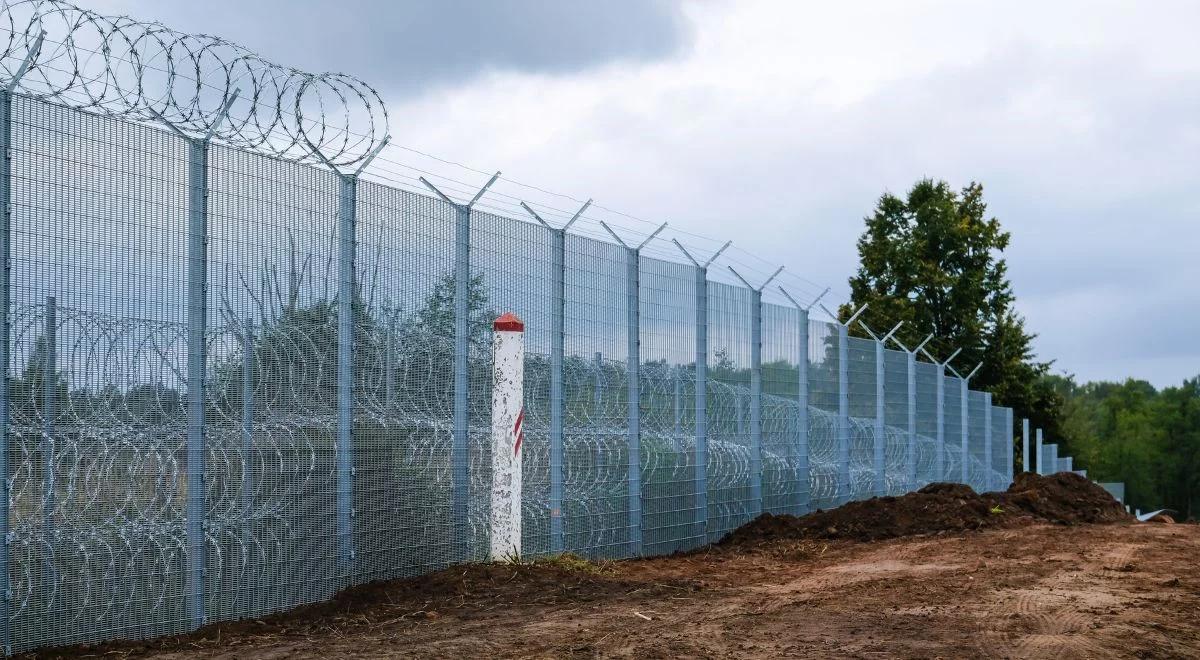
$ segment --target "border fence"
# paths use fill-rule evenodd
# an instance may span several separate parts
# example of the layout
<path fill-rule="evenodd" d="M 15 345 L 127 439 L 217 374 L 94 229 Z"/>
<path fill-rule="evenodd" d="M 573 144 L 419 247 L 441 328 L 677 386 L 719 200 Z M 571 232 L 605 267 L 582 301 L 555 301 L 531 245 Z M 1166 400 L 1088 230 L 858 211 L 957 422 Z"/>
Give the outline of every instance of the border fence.
<path fill-rule="evenodd" d="M 716 254 L 694 255 L 681 245 L 678 262 L 645 255 L 641 244 L 576 235 L 531 213 L 537 223 L 487 212 L 455 199 L 429 183 L 431 196 L 380 184 L 358 176 L 387 138 L 377 131 L 362 140 L 337 142 L 299 115 L 315 85 L 387 123 L 374 91 L 348 77 L 303 79 L 246 56 L 226 42 L 194 46 L 205 58 L 225 47 L 239 55 L 224 70 L 247 69 L 254 102 L 238 115 L 237 92 L 171 102 L 144 98 L 149 64 L 136 67 L 137 93 L 96 95 L 96 80 L 124 80 L 115 64 L 72 88 L 51 82 L 56 53 L 82 42 L 63 39 L 48 57 L 40 33 L 17 21 L 1 61 L 11 82 L 0 93 L 0 199 L 6 200 L 0 231 L 1 271 L 0 469 L 8 495 L 0 554 L 1 634 L 7 653 L 60 644 L 179 633 L 213 621 L 257 616 L 328 598 L 345 586 L 422 573 L 488 556 L 491 321 L 499 311 L 515 311 L 526 324 L 523 546 L 530 555 L 566 552 L 613 558 L 672 553 L 709 543 L 764 512 L 800 514 L 855 499 L 902 494 L 934 481 L 962 481 L 981 491 L 1007 486 L 1013 473 L 1014 414 L 917 349 L 851 336 L 847 325 L 810 319 L 811 306 L 766 283 L 734 285 L 709 278 Z M 99 17 L 57 2 L 32 3 L 108 36 L 124 35 L 129 58 L 145 57 L 147 38 L 171 43 L 165 27 Z M 296 112 L 273 124 L 255 109 L 266 98 L 279 107 L 292 93 Z"/>

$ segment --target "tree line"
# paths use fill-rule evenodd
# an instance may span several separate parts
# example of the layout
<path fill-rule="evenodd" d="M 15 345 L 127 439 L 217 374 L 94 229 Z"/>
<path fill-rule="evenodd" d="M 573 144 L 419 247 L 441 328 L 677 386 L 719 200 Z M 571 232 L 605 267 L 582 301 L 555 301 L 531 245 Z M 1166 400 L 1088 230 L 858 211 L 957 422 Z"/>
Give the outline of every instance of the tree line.
<path fill-rule="evenodd" d="M 970 387 L 991 392 L 995 404 L 1014 408 L 1014 420 L 1029 418 L 1033 428 L 1043 428 L 1047 441 L 1060 443 L 1060 455 L 1073 455 L 1075 469 L 1087 469 L 1090 479 L 1125 482 L 1127 502 L 1144 510 L 1170 508 L 1189 518 L 1195 513 L 1200 490 L 1200 376 L 1160 390 L 1143 381 L 1077 383 L 1072 376 L 1051 373 L 1053 361 L 1039 358 L 1033 349 L 1034 335 L 1014 308 L 1015 297 L 1003 255 L 1012 238 L 996 218 L 988 215 L 982 185 L 972 182 L 958 190 L 941 180 L 921 179 L 903 197 L 887 192 L 880 196 L 857 243 L 860 265 L 849 281 L 851 300 L 838 310 L 844 322 L 864 304 L 869 305 L 860 318 L 877 331 L 905 321 L 896 336 L 910 348 L 932 332 L 931 352 L 938 361 L 961 349 L 951 366 L 963 374 L 980 365 Z M 856 324 L 851 333 L 868 336 L 864 328 Z M 1013 443 L 1020 443 L 1014 428 Z"/>

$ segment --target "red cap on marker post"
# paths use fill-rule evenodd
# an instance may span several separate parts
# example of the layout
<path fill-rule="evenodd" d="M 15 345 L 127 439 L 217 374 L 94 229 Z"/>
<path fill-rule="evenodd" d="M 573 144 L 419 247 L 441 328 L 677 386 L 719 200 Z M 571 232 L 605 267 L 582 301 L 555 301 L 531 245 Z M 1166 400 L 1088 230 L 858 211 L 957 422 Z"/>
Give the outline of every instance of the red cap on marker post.
<path fill-rule="evenodd" d="M 511 312 L 506 312 L 495 320 L 493 326 L 494 331 L 512 331 L 523 332 L 524 328 L 524 324 L 516 315 Z"/>

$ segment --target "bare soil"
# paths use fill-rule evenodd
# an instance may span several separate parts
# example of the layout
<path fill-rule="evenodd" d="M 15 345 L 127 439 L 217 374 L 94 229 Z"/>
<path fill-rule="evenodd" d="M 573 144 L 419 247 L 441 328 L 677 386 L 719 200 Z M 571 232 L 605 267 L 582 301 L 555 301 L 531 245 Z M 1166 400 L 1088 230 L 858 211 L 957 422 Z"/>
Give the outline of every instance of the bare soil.
<path fill-rule="evenodd" d="M 947 528 L 866 541 L 833 511 L 800 518 L 759 519 L 722 544 L 682 556 L 597 564 L 567 558 L 527 565 L 460 566 L 417 579 L 353 587 L 332 601 L 261 620 L 215 624 L 189 636 L 46 651 L 42 657 L 231 658 L 454 657 L 587 658 L 893 657 L 1200 658 L 1200 526 L 1192 524 L 1135 524 L 1125 516 L 1111 517 L 1107 501 L 1095 512 L 1087 500 L 1062 510 L 1050 483 L 1017 483 L 1004 502 L 988 505 L 976 518 L 991 521 L 974 527 L 962 510 L 947 516 Z M 922 498 L 880 498 L 858 514 L 906 520 Z M 953 507 L 972 509 L 973 498 L 993 498 L 937 486 L 931 496 L 953 495 Z M 1058 520 L 1100 518 L 1107 523 Z M 1037 512 L 1019 508 L 1023 497 Z M 846 538 L 827 528 L 844 526 Z M 916 517 L 909 527 L 929 528 Z"/>

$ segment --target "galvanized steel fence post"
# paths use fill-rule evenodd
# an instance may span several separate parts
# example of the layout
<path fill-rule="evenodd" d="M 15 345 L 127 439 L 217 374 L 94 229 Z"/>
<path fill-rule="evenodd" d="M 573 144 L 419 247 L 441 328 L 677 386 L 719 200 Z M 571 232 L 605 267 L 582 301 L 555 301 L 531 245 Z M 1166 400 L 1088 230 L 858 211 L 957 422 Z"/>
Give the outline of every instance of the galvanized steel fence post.
<path fill-rule="evenodd" d="M 945 466 L 945 365 L 939 363 L 936 387 L 936 417 L 935 468 L 936 481 L 946 481 Z"/>
<path fill-rule="evenodd" d="M 979 363 L 967 376 L 960 376 L 955 372 L 956 376 L 960 377 L 961 409 L 960 422 L 961 426 L 960 471 L 960 483 L 971 485 L 977 488 L 978 484 L 973 485 L 969 483 L 970 473 L 969 469 L 970 459 L 970 431 L 969 420 L 970 416 L 969 389 L 969 381 L 978 371 L 983 363 Z"/>
<path fill-rule="evenodd" d="M 751 456 L 750 467 L 751 491 L 751 517 L 756 517 L 762 512 L 763 506 L 762 482 L 763 478 L 762 459 L 762 376 L 761 363 L 762 341 L 762 291 L 784 268 L 779 268 L 759 287 L 754 287 L 731 266 L 727 267 L 751 292 L 751 348 L 750 439 Z"/>
<path fill-rule="evenodd" d="M 562 228 L 553 227 L 522 200 L 521 206 L 551 233 L 551 262 L 550 395 L 549 477 L 550 481 L 550 549 L 553 554 L 563 553 L 565 545 L 562 512 L 564 492 L 563 476 L 564 458 L 564 397 L 565 285 L 565 233 L 582 215 L 593 202 L 589 199 Z"/>
<path fill-rule="evenodd" d="M 914 348 L 910 350 L 894 336 L 895 328 L 888 336 L 906 354 L 907 414 L 907 426 L 906 430 L 907 438 L 905 459 L 906 491 L 916 488 L 917 481 L 916 466 L 916 449 L 917 441 L 916 422 L 917 412 L 916 357 L 919 352 L 923 351 L 926 344 L 934 338 L 932 334 L 928 336 Z"/>
<path fill-rule="evenodd" d="M 850 456 L 851 434 L 849 402 L 849 371 L 848 330 L 850 325 L 867 309 L 868 305 L 864 304 L 844 323 L 837 321 L 838 317 L 823 306 L 822 307 L 838 326 L 838 385 L 837 464 L 837 490 L 834 501 L 838 504 L 846 502 L 850 498 L 852 491 L 850 471 Z"/>
<path fill-rule="evenodd" d="M 937 395 L 937 421 L 935 471 L 937 481 L 948 481 L 952 478 L 946 473 L 945 418 L 945 400 L 946 394 L 945 389 L 946 371 L 950 361 L 960 353 L 962 349 L 956 349 L 945 361 L 940 361 L 933 357 L 924 347 L 918 349 L 938 366 L 938 373 L 936 387 Z M 965 432 L 962 441 L 965 447 L 966 440 Z"/>
<path fill-rule="evenodd" d="M 969 417 L 970 413 L 968 381 L 960 376 L 960 469 L 959 482 L 963 484 L 969 484 L 969 464 L 970 460 L 969 447 Z"/>
<path fill-rule="evenodd" d="M 798 310 L 798 373 L 796 461 L 797 474 L 800 481 L 797 485 L 796 515 L 800 515 L 808 512 L 811 501 L 811 475 L 809 439 L 809 413 L 808 409 L 809 393 L 808 371 L 809 353 L 809 313 L 831 289 L 827 288 L 807 306 L 803 306 L 792 297 L 788 291 L 781 286 L 780 291 Z"/>
<path fill-rule="evenodd" d="M 1039 427 L 1036 431 L 1036 449 L 1035 453 L 1036 457 L 1036 472 L 1040 475 L 1045 474 L 1044 469 L 1044 455 L 1043 430 Z"/>
<path fill-rule="evenodd" d="M 205 535 L 204 530 L 205 498 L 204 472 L 205 456 L 205 392 L 204 373 L 205 359 L 207 247 L 206 209 L 207 189 L 207 140 L 188 139 L 189 165 L 188 173 L 189 191 L 188 206 L 187 345 L 188 349 L 187 372 L 187 493 L 186 508 L 188 560 L 187 575 L 187 614 L 190 628 L 200 628 L 206 621 L 204 580 L 205 572 Z"/>
<path fill-rule="evenodd" d="M 886 464 L 885 460 L 886 444 L 886 422 L 885 418 L 886 406 L 886 387 L 885 344 L 902 325 L 903 321 L 899 322 L 882 338 L 876 336 L 865 322 L 859 321 L 861 325 L 874 341 L 875 346 L 875 410 L 873 450 L 873 463 L 874 485 L 873 491 L 876 496 L 886 495 Z"/>
<path fill-rule="evenodd" d="M 803 515 L 809 511 L 811 503 L 811 474 L 809 438 L 809 384 L 808 380 L 809 352 L 809 308 L 800 308 L 798 312 L 798 362 L 797 392 L 796 470 L 799 483 L 797 482 L 796 515 Z"/>
<path fill-rule="evenodd" d="M 838 326 L 838 354 L 839 358 L 838 371 L 838 386 L 837 465 L 837 484 L 836 503 L 840 505 L 850 498 L 852 491 L 850 471 L 850 456 L 851 434 L 849 406 L 849 374 L 848 327 L 843 324 Z"/>
<path fill-rule="evenodd" d="M 711 260 L 702 266 L 697 263 L 695 284 L 696 290 L 696 298 L 695 393 L 695 450 L 694 485 L 695 494 L 694 513 L 695 534 L 701 538 L 707 539 L 708 490 L 707 479 L 708 449 L 707 426 L 707 357 L 708 351 L 707 332 L 708 328 L 707 315 L 707 267 Z"/>
<path fill-rule="evenodd" d="M 875 340 L 875 375 L 876 379 L 875 396 L 876 397 L 873 452 L 874 494 L 879 497 L 886 494 L 885 469 L 885 452 L 886 436 L 885 413 L 885 382 L 884 347 L 880 341 Z"/>
<path fill-rule="evenodd" d="M 455 237 L 454 318 L 453 409 L 451 461 L 452 483 L 451 514 L 459 557 L 464 560 L 470 558 L 468 543 L 468 504 L 470 480 L 469 467 L 469 420 L 468 416 L 470 325 L 469 289 L 471 276 L 470 252 L 471 210 L 474 205 L 501 175 L 497 171 L 467 204 L 457 203 L 423 177 L 419 177 L 420 181 L 456 211 Z"/>
<path fill-rule="evenodd" d="M 205 381 L 207 314 L 207 228 L 208 158 L 210 139 L 238 96 L 236 90 L 225 102 L 218 120 L 203 137 L 192 137 L 151 109 L 158 119 L 185 141 L 188 147 L 187 262 L 186 292 L 187 308 L 187 424 L 186 447 L 187 483 L 185 512 L 186 530 L 185 608 L 189 628 L 198 628 L 206 623 L 205 585 L 206 561 L 205 510 L 205 489 L 206 434 L 205 425 L 206 385 Z"/>
<path fill-rule="evenodd" d="M 356 178 L 339 174 L 338 245 L 339 282 L 338 294 L 337 421 L 336 456 L 337 490 L 336 503 L 338 561 L 342 566 L 350 566 L 355 556 L 353 538 L 353 439 L 354 317 L 356 234 Z"/>
<path fill-rule="evenodd" d="M 907 417 L 907 424 L 906 433 L 907 437 L 905 461 L 906 491 L 916 488 L 917 479 L 916 470 L 916 448 L 917 444 L 916 423 L 916 362 L 914 353 L 906 351 Z"/>
<path fill-rule="evenodd" d="M 695 390 L 694 395 L 695 417 L 695 430 L 694 507 L 693 521 L 697 538 L 707 538 L 708 489 L 707 480 L 708 449 L 707 426 L 707 371 L 708 349 L 707 332 L 708 328 L 707 305 L 708 300 L 707 283 L 707 274 L 709 266 L 731 245 L 731 240 L 727 242 L 702 264 L 690 254 L 678 240 L 672 239 L 673 244 L 696 266 L 695 281 L 696 332 L 695 359 Z"/>
<path fill-rule="evenodd" d="M 851 493 L 850 471 L 849 467 L 851 436 L 848 387 L 849 383 L 848 362 L 849 358 L 848 345 L 848 324 L 853 322 L 853 317 L 849 322 L 844 324 L 837 321 L 837 316 L 826 309 L 826 313 L 838 324 L 838 406 L 836 468 L 837 469 L 835 503 L 840 504 L 848 500 Z M 855 317 L 863 310 L 861 308 Z"/>
<path fill-rule="evenodd" d="M 661 225 L 636 247 L 629 247 L 605 222 L 600 223 L 615 240 L 625 248 L 626 260 L 627 371 L 628 490 L 629 544 L 631 556 L 642 555 L 642 522 L 640 444 L 640 250 L 666 227 L 666 223 Z"/>
<path fill-rule="evenodd" d="M 206 558 L 205 513 L 206 509 L 205 494 L 206 431 L 205 425 L 206 389 L 205 379 L 207 316 L 207 228 L 208 160 L 210 140 L 218 125 L 214 124 L 203 137 L 189 136 L 159 114 L 159 119 L 188 144 L 187 259 L 187 438 L 186 442 L 187 474 L 186 513 L 187 560 L 185 601 L 188 623 L 191 628 L 198 628 L 206 622 L 205 586 Z M 224 104 L 218 123 L 224 119 L 239 94 L 236 90 Z"/>
<path fill-rule="evenodd" d="M 992 426 L 992 397 L 990 393 L 984 393 L 984 435 L 983 439 L 984 449 L 984 478 L 985 490 L 993 490 L 999 486 L 994 483 L 992 451 L 993 447 Z"/>
<path fill-rule="evenodd" d="M 217 118 L 202 137 L 190 136 L 154 110 L 149 111 L 188 144 L 187 258 L 187 434 L 186 438 L 187 486 L 185 514 L 187 546 L 185 578 L 185 608 L 190 628 L 198 628 L 206 622 L 205 576 L 206 572 L 205 493 L 206 432 L 205 425 L 206 387 L 205 379 L 207 316 L 207 237 L 208 160 L 210 140 L 239 95 L 240 90 L 235 90 L 225 101 Z"/>
<path fill-rule="evenodd" d="M 1022 450 L 1023 472 L 1030 472 L 1032 464 L 1029 447 L 1030 423 L 1028 418 L 1022 418 Z"/>

